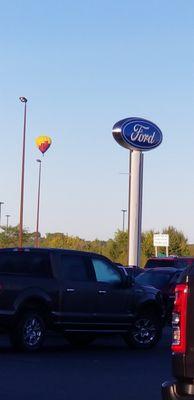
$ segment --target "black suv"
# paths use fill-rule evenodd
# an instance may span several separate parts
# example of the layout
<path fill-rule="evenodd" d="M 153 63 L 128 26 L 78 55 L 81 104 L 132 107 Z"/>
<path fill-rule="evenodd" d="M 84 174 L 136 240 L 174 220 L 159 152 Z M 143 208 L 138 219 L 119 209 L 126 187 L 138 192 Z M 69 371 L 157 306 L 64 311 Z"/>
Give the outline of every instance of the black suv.
<path fill-rule="evenodd" d="M 12 344 L 22 349 L 31 351 L 36 350 L 42 345 L 46 330 L 60 330 L 72 344 L 88 344 L 98 333 L 118 333 L 122 334 L 127 343 L 136 347 L 147 348 L 156 344 L 160 337 L 162 330 L 163 306 L 160 292 L 156 289 L 142 286 L 134 283 L 133 278 L 127 275 L 125 271 L 120 269 L 106 257 L 93 253 L 69 250 L 53 249 L 17 248 L 13 249 L 0 249 L 0 329 L 9 332 Z"/>

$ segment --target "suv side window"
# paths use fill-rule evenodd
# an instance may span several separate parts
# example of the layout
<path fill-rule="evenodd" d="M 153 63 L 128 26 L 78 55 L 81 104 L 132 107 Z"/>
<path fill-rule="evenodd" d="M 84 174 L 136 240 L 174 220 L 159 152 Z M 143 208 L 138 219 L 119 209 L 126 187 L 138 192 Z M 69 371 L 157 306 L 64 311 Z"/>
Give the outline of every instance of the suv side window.
<path fill-rule="evenodd" d="M 69 281 L 89 281 L 91 280 L 90 273 L 86 259 L 84 256 L 79 255 L 63 254 L 65 255 L 61 255 L 61 270 L 62 278 Z"/>
<path fill-rule="evenodd" d="M 118 284 L 122 282 L 122 279 L 120 273 L 114 269 L 113 269 L 112 265 L 107 262 L 104 260 L 96 258 L 92 258 L 92 263 L 95 271 L 96 279 L 99 282 L 101 282 L 113 284 Z"/>
<path fill-rule="evenodd" d="M 9 252 L 1 253 L 0 258 L 0 273 L 7 274 L 21 275 L 25 275 L 35 277 L 45 277 L 49 278 L 52 277 L 51 267 L 49 253 L 27 252 L 20 251 L 22 252 Z"/>

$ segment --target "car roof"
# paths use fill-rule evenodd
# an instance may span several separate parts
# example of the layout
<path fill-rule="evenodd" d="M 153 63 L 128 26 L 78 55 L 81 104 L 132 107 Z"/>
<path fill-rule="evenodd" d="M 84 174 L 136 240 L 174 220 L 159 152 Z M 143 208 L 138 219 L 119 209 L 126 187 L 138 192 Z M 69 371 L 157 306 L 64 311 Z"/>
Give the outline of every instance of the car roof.
<path fill-rule="evenodd" d="M 38 252 L 36 251 L 43 252 L 49 251 L 52 252 L 63 252 L 71 254 L 75 254 L 90 255 L 101 257 L 106 259 L 111 262 L 113 262 L 105 256 L 94 252 L 83 251 L 74 249 L 56 248 L 46 248 L 26 247 L 18 248 L 20 247 L 15 247 L 13 248 L 2 248 L 0 249 L 0 253 L 3 252 L 9 252 L 7 251 L 14 252 Z"/>

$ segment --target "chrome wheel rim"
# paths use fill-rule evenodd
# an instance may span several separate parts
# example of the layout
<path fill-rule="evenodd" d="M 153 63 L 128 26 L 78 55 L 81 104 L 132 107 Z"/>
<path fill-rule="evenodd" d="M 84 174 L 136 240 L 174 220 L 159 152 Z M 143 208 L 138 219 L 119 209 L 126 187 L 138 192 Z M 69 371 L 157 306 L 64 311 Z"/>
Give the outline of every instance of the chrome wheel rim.
<path fill-rule="evenodd" d="M 155 325 L 153 321 L 151 319 L 144 317 L 137 319 L 132 329 L 132 334 L 133 338 L 137 343 L 142 344 L 149 344 L 153 342 L 155 338 L 157 330 Z"/>
<path fill-rule="evenodd" d="M 30 347 L 33 347 L 37 345 L 40 341 L 43 335 L 43 332 L 42 327 L 40 322 L 37 318 L 33 317 L 33 318 L 28 319 L 25 323 L 23 330 L 23 335 L 25 343 Z"/>

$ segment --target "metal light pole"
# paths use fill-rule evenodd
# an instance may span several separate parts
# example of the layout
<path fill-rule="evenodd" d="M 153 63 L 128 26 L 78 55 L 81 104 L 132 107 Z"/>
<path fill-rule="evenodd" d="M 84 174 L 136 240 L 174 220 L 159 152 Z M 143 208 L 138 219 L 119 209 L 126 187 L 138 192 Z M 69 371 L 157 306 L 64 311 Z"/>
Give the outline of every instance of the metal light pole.
<path fill-rule="evenodd" d="M 23 231 L 23 212 L 24 194 L 24 181 L 25 163 L 25 149 L 26 131 L 26 109 L 27 99 L 24 97 L 20 97 L 19 99 L 23 104 L 24 102 L 24 114 L 23 133 L 23 142 L 22 159 L 22 163 L 21 182 L 21 190 L 20 209 L 20 213 L 19 232 L 19 247 L 22 247 Z"/>
<path fill-rule="evenodd" d="M 8 232 L 9 221 L 9 217 L 11 216 L 7 214 L 6 216 L 7 220 L 7 230 Z"/>
<path fill-rule="evenodd" d="M 125 213 L 128 211 L 125 209 L 120 210 L 122 211 L 123 215 L 123 233 L 125 230 Z"/>
<path fill-rule="evenodd" d="M 0 228 L 1 226 L 1 207 L 4 203 L 5 202 L 0 202 Z"/>
<path fill-rule="evenodd" d="M 41 160 L 39 159 L 35 160 L 39 163 L 39 172 L 38 187 L 38 191 L 37 208 L 37 219 L 36 226 L 35 243 L 35 247 L 39 247 L 39 217 L 40 201 L 40 193 L 41 177 Z"/>

